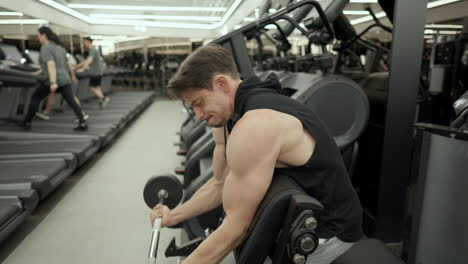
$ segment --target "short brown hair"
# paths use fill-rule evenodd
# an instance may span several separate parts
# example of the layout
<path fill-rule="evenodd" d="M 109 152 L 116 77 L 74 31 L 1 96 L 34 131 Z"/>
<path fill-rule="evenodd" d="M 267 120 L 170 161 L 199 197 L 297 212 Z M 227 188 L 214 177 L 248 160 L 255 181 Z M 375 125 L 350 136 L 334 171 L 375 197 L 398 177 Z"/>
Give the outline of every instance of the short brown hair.
<path fill-rule="evenodd" d="M 205 89 L 212 90 L 212 79 L 215 74 L 228 74 L 235 78 L 239 78 L 236 66 L 232 56 L 228 50 L 218 45 L 209 45 L 199 48 L 185 59 L 174 76 L 170 80 L 168 84 L 168 89 L 172 97 L 180 98 L 187 89 Z"/>

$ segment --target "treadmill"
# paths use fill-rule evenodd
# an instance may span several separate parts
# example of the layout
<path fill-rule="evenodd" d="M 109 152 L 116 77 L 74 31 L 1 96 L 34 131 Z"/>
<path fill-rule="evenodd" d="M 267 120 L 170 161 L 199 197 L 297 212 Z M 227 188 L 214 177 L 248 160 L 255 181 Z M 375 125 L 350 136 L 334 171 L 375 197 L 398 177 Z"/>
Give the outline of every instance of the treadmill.
<path fill-rule="evenodd" d="M 72 153 L 77 159 L 78 166 L 82 165 L 92 157 L 99 149 L 101 145 L 98 137 L 51 134 L 32 133 L 24 132 L 16 132 L 0 131 L 0 159 L 5 159 L 9 157 L 15 158 L 39 156 L 43 154 L 62 153 Z"/>
<path fill-rule="evenodd" d="M 3 60 L 4 67 L 0 70 L 0 118 L 4 121 L 0 121 L 0 190 L 5 186 L 26 190 L 35 190 L 42 200 L 49 194 L 80 165 L 90 158 L 100 148 L 100 137 L 80 135 L 76 136 L 55 134 L 48 133 L 41 134 L 26 132 L 15 125 L 9 123 L 9 119 L 16 116 L 20 103 L 20 93 L 23 87 L 34 87 L 37 83 L 37 79 L 27 72 L 5 68 L 9 64 Z M 7 130 L 14 126 L 19 132 L 11 132 Z"/>
<path fill-rule="evenodd" d="M 73 173 L 77 166 L 77 161 L 73 154 L 68 154 L 68 156 L 55 156 L 47 157 L 47 155 L 43 155 L 43 157 L 29 158 L 24 157 L 15 159 L 11 158 L 0 160 L 0 190 L 7 187 L 23 190 L 33 190 L 37 192 L 41 200 L 48 196 L 55 189 L 69 176 Z"/>
<path fill-rule="evenodd" d="M 39 200 L 36 192 L 32 190 L 24 190 L 12 188 L 3 188 L 0 184 L 0 243 L 2 243 L 32 212 L 36 207 Z"/>
<path fill-rule="evenodd" d="M 27 111 L 26 107 L 35 87 L 44 77 L 34 75 L 30 72 L 17 68 L 13 69 L 11 65 L 18 65 L 17 62 L 22 60 L 21 54 L 15 46 L 0 44 L 0 53 L 4 55 L 4 60 L 0 63 L 4 66 L 0 70 L 0 74 L 2 77 L 9 78 L 31 79 L 36 80 L 35 84 L 26 86 L 22 85 L 7 85 L 4 80 L 0 80 L 0 81 L 4 82 L 3 86 L 19 88 L 12 92 L 13 94 L 10 99 L 12 104 L 16 104 L 26 98 L 23 110 L 23 114 Z M 77 134 L 73 129 L 76 125 L 71 119 L 70 122 L 34 122 L 31 131 L 43 133 L 68 134 Z M 89 125 L 89 130 L 85 132 L 80 132 L 81 135 L 91 135 L 98 136 L 103 143 L 108 143 L 117 135 L 117 127 L 107 123 Z M 23 131 L 23 128 L 16 125 L 14 121 L 18 116 L 13 108 L 13 115 L 0 123 L 0 130 L 7 131 Z"/>

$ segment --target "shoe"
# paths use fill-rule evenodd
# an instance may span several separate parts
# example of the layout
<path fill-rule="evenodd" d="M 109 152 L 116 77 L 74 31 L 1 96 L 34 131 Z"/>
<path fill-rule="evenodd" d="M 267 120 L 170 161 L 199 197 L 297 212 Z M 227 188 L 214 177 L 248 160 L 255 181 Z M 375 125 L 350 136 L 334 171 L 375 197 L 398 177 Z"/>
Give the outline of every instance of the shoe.
<path fill-rule="evenodd" d="M 86 122 L 89 118 L 89 115 L 83 112 L 83 118 Z M 77 118 L 73 121 L 76 123 L 80 122 L 79 121 L 79 119 Z"/>
<path fill-rule="evenodd" d="M 73 129 L 76 131 L 87 131 L 88 129 L 88 125 L 85 123 L 79 123 L 79 125 Z"/>
<path fill-rule="evenodd" d="M 36 111 L 35 116 L 43 120 L 50 120 L 50 116 L 47 114 L 41 112 L 37 112 Z"/>
<path fill-rule="evenodd" d="M 110 98 L 106 96 L 99 102 L 99 106 L 102 108 L 105 108 L 108 104 L 110 102 Z"/>
<path fill-rule="evenodd" d="M 26 122 L 22 121 L 24 122 L 19 123 L 19 126 L 26 130 L 30 130 L 31 128 L 31 122 Z"/>

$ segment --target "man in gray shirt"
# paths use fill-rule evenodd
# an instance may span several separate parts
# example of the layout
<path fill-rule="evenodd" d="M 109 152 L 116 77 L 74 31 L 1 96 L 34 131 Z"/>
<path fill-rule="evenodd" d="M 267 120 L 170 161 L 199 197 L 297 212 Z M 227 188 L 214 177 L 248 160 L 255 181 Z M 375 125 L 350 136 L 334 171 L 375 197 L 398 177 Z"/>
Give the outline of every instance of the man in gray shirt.
<path fill-rule="evenodd" d="M 88 55 L 86 59 L 75 67 L 78 72 L 82 72 L 88 69 L 87 71 L 91 75 L 89 87 L 90 91 L 98 97 L 100 107 L 103 108 L 110 102 L 110 98 L 104 95 L 101 89 L 101 80 L 102 76 L 101 63 L 101 57 L 97 49 L 93 47 L 93 40 L 89 37 L 83 38 L 83 43 L 86 49 L 88 49 Z"/>

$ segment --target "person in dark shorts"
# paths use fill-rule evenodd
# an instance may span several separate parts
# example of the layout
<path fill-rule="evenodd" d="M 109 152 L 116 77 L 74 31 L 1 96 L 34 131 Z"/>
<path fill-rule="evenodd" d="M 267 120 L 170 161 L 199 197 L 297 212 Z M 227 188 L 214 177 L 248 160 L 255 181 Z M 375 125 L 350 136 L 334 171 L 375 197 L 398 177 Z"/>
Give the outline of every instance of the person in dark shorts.
<path fill-rule="evenodd" d="M 47 79 L 39 84 L 32 96 L 27 115 L 21 125 L 26 129 L 30 129 L 32 120 L 38 109 L 41 101 L 50 94 L 60 93 L 64 99 L 73 110 L 79 121 L 79 123 L 75 130 L 80 131 L 84 131 L 88 129 L 86 122 L 83 117 L 83 113 L 81 108 L 74 99 L 71 85 L 72 81 L 68 72 L 68 65 L 66 55 L 66 51 L 61 44 L 57 35 L 48 27 L 43 26 L 38 29 L 38 38 L 41 44 L 39 61 L 41 66 L 41 71 L 36 73 L 37 74 L 43 73 Z"/>
<path fill-rule="evenodd" d="M 76 72 L 82 72 L 86 70 L 91 75 L 90 79 L 89 88 L 92 93 L 96 95 L 99 100 L 99 105 L 102 109 L 110 102 L 110 98 L 104 95 L 101 88 L 101 80 L 102 76 L 101 63 L 101 57 L 98 51 L 93 45 L 93 41 L 90 37 L 86 37 L 83 41 L 84 46 L 88 49 L 88 55 L 86 59 L 75 67 Z"/>

